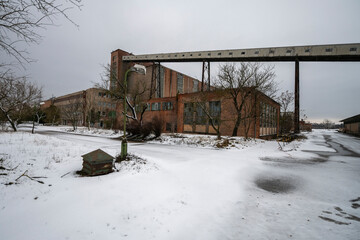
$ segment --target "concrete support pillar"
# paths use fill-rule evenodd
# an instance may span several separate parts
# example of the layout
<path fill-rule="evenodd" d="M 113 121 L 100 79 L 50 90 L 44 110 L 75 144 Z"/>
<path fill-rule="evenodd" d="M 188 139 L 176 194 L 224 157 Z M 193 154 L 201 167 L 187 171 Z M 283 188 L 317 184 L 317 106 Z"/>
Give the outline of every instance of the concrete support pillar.
<path fill-rule="evenodd" d="M 210 62 L 208 62 L 208 70 L 207 68 L 208 72 L 208 91 L 210 91 Z"/>
<path fill-rule="evenodd" d="M 204 79 L 205 65 L 205 61 L 203 61 L 202 68 L 202 81 L 201 88 L 201 92 L 203 92 L 204 88 Z"/>
<path fill-rule="evenodd" d="M 295 62 L 295 104 L 294 123 L 294 132 L 296 133 L 300 133 L 299 118 L 300 120 L 300 106 L 299 101 L 300 103 L 300 96 L 299 98 L 300 93 L 299 84 L 299 61 L 298 58 Z"/>

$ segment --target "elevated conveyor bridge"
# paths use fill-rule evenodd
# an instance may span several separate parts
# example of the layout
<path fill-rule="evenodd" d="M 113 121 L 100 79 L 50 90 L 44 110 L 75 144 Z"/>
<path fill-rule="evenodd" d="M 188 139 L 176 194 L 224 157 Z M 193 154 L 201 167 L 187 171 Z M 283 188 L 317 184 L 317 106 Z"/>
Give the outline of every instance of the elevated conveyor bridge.
<path fill-rule="evenodd" d="M 210 62 L 295 62 L 295 114 L 294 125 L 296 133 L 300 132 L 299 123 L 299 118 L 300 114 L 299 107 L 299 62 L 351 62 L 360 61 L 360 43 L 352 43 L 350 44 L 311 45 L 305 46 L 294 46 L 282 47 L 260 48 L 224 50 L 200 51 L 184 52 L 151 54 L 139 55 L 123 56 L 122 61 L 127 62 L 135 62 L 139 63 L 144 62 L 203 62 L 202 87 L 207 76 L 208 86 L 210 86 Z"/>

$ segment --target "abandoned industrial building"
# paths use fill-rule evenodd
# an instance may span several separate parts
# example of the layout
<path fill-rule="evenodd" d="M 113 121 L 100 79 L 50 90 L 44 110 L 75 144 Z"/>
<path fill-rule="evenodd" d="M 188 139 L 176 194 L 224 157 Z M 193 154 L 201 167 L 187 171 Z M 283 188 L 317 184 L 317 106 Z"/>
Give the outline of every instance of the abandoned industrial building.
<path fill-rule="evenodd" d="M 343 122 L 344 126 L 344 132 L 347 133 L 355 135 L 360 136 L 360 114 L 341 120 L 340 122 Z"/>
<path fill-rule="evenodd" d="M 243 91 L 249 91 L 251 96 L 247 98 L 245 104 L 251 112 L 239 125 L 234 135 L 234 128 L 236 121 L 236 110 L 229 95 L 225 90 L 218 90 L 211 86 L 209 82 L 206 83 L 164 66 L 159 63 L 150 62 L 143 64 L 146 68 L 146 74 L 142 75 L 135 72 L 128 74 L 126 81 L 128 97 L 135 96 L 132 102 L 133 109 L 127 110 L 129 114 L 133 110 L 138 118 L 141 113 L 143 122 L 150 121 L 156 117 L 162 122 L 162 132 L 193 133 L 231 135 L 254 137 L 268 137 L 277 135 L 279 131 L 279 124 L 280 104 L 258 90 L 250 88 L 243 89 Z M 59 97 L 46 101 L 43 108 L 52 104 L 61 108 L 61 124 L 69 124 L 76 119 L 70 119 L 74 115 L 78 116 L 79 125 L 85 125 L 89 124 L 96 127 L 119 128 L 123 120 L 123 100 L 111 98 L 111 90 L 116 90 L 125 80 L 127 71 L 132 67 L 132 63 L 122 61 L 122 57 L 132 55 L 129 53 L 119 49 L 112 52 L 111 57 L 109 90 L 106 94 L 103 89 L 93 88 Z M 75 111 L 73 107 L 80 101 L 80 108 Z M 127 121 L 133 121 L 134 117 L 128 117 Z M 66 114 L 68 109 L 73 115 Z"/>
<path fill-rule="evenodd" d="M 46 101 L 42 105 L 42 109 L 45 109 L 53 105 L 57 107 L 59 111 L 60 117 L 60 124 L 65 125 L 70 125 L 74 124 L 78 126 L 84 126 L 88 124 L 90 127 L 107 128 L 111 128 L 116 126 L 116 109 L 117 105 L 115 101 L 108 96 L 103 90 L 96 88 L 92 88 L 72 93 L 63 96 L 57 97 L 52 98 Z"/>

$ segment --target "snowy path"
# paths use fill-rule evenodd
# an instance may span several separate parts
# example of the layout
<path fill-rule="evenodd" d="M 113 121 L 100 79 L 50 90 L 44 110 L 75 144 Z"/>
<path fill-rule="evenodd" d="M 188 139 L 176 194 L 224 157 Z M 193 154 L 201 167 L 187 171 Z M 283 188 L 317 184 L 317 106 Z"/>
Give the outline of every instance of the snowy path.
<path fill-rule="evenodd" d="M 20 184 L 8 186 L 0 183 L 0 239 L 210 239 L 357 239 L 360 234 L 360 208 L 355 208 L 360 201 L 350 201 L 360 197 L 360 160 L 359 155 L 360 143 L 359 139 L 329 131 L 316 131 L 307 135 L 308 139 L 303 142 L 295 142 L 285 147 L 286 152 L 278 150 L 277 142 L 260 142 L 253 146 L 242 149 L 213 150 L 213 149 L 155 144 L 145 144 L 131 143 L 128 150 L 147 159 L 149 163 L 137 170 L 130 169 L 104 176 L 89 178 L 80 178 L 70 174 L 63 178 L 59 177 L 69 171 L 79 170 L 81 166 L 80 155 L 100 147 L 113 155 L 119 152 L 120 142 L 112 139 L 66 134 L 58 134 L 54 137 L 37 135 L 35 141 L 32 135 L 7 136 L 6 140 L 0 135 L 0 153 L 7 154 L 16 161 L 22 161 L 25 157 L 38 159 L 29 173 L 35 175 L 47 175 L 44 186 L 24 178 Z M 26 161 L 11 176 L 7 176 L 2 181 L 12 181 L 30 166 Z M 36 158 L 37 153 L 52 156 L 56 162 L 47 162 L 46 158 Z M 21 141 L 28 141 L 28 146 L 14 146 Z M 47 169 L 42 166 L 42 161 L 48 164 Z M 16 151 L 25 153 L 16 156 Z M 32 142 L 39 144 L 31 147 Z"/>

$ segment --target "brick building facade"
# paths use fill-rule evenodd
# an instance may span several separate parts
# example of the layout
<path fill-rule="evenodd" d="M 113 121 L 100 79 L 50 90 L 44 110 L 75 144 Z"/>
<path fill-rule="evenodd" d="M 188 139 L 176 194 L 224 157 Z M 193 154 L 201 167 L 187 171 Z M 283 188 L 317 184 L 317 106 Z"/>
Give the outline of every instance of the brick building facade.
<path fill-rule="evenodd" d="M 210 120 L 199 107 L 198 102 L 206 102 L 205 106 L 219 114 L 216 120 L 220 127 L 220 131 L 222 135 L 232 135 L 236 117 L 236 112 L 231 98 L 224 92 L 220 93 L 210 86 L 211 91 L 207 91 L 209 87 L 198 80 L 178 72 L 155 63 L 142 64 L 146 67 L 147 71 L 146 76 L 135 73 L 131 73 L 128 77 L 127 81 L 128 85 L 128 92 L 135 88 L 140 82 L 145 83 L 149 91 L 146 97 L 148 106 L 147 110 L 144 114 L 144 121 L 149 121 L 156 116 L 163 122 L 163 132 L 194 133 L 215 134 L 216 132 L 209 122 Z M 246 135 L 250 137 L 263 137 L 277 135 L 279 131 L 279 123 L 280 105 L 270 98 L 256 90 L 248 99 L 248 105 L 252 106 L 254 112 L 253 116 L 248 118 L 240 124 L 236 135 L 241 136 Z M 115 73 L 117 77 L 124 76 L 127 69 L 131 68 L 130 64 L 122 61 L 122 57 L 132 55 L 120 49 L 111 52 L 111 68 Z M 122 116 L 118 114 L 118 121 L 121 121 Z M 111 86 L 115 87 L 115 83 L 112 83 Z"/>
<path fill-rule="evenodd" d="M 196 103 L 201 101 L 215 120 L 216 127 L 219 127 L 221 135 L 226 135 L 231 136 L 233 131 L 236 120 L 236 111 L 231 98 L 224 92 L 210 91 L 212 92 L 200 92 L 185 94 L 179 94 L 175 97 L 161 98 L 154 98 L 148 101 L 149 107 L 144 115 L 144 119 L 150 119 L 157 117 L 163 122 L 163 132 L 193 133 L 208 134 L 216 134 L 215 130 L 210 123 L 210 117 L 204 113 L 204 109 Z M 253 94 L 257 96 L 248 98 L 249 105 L 254 107 L 254 113 L 252 117 L 247 118 L 246 124 L 240 123 L 236 136 L 244 136 L 260 138 L 261 137 L 266 137 L 278 134 L 279 122 L 280 105 L 270 98 L 260 92 L 257 91 Z M 247 114 L 243 112 L 244 117 Z"/>
<path fill-rule="evenodd" d="M 116 102 L 107 95 L 104 90 L 96 88 L 90 88 L 85 90 L 76 92 L 62 96 L 52 98 L 44 102 L 41 106 L 42 110 L 52 105 L 56 106 L 59 110 L 60 114 L 60 124 L 65 125 L 73 125 L 75 120 L 77 126 L 83 126 L 100 127 L 100 128 L 104 127 L 108 128 L 116 126 L 117 108 Z"/>
<path fill-rule="evenodd" d="M 142 75 L 135 72 L 128 73 L 127 82 L 127 91 L 129 95 L 141 85 L 147 90 L 142 93 L 142 102 L 147 104 L 147 109 L 143 116 L 145 122 L 150 121 L 155 117 L 161 120 L 163 132 L 216 134 L 215 128 L 211 124 L 211 119 L 204 113 L 206 107 L 211 113 L 211 117 L 219 128 L 222 135 L 232 135 L 237 115 L 232 98 L 224 91 L 217 91 L 212 86 L 208 92 L 209 86 L 196 79 L 156 63 L 145 63 L 146 74 Z M 90 108 L 95 113 L 97 120 L 91 126 L 119 128 L 123 121 L 123 100 L 116 101 L 100 89 L 92 88 L 52 99 L 52 103 L 64 111 L 67 106 L 71 106 L 76 99 L 81 101 L 82 109 L 79 125 L 85 125 L 89 122 Z M 272 99 L 255 89 L 247 100 L 253 111 L 252 115 L 240 123 L 236 136 L 262 137 L 277 135 L 279 131 L 279 123 L 280 105 Z M 109 89 L 116 88 L 119 82 L 123 82 L 125 73 L 132 65 L 122 61 L 122 57 L 132 55 L 129 53 L 119 49 L 111 52 L 110 77 Z M 69 124 L 69 119 L 62 112 L 61 124 Z M 50 104 L 45 102 L 44 106 Z"/>

